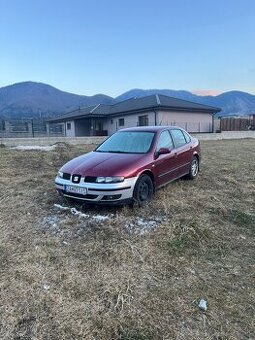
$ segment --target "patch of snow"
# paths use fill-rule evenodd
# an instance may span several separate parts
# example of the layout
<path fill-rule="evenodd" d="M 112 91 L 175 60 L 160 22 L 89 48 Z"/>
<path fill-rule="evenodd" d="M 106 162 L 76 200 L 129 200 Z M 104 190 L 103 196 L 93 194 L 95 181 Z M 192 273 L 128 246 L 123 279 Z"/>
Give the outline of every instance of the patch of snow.
<path fill-rule="evenodd" d="M 54 207 L 59 209 L 62 210 L 69 211 L 74 215 L 79 217 L 88 219 L 89 218 L 96 220 L 98 222 L 102 222 L 114 216 L 112 214 L 108 215 L 98 215 L 100 214 L 95 215 L 85 214 L 77 210 L 76 208 L 72 207 L 72 208 L 60 205 L 61 204 L 54 204 Z"/>
<path fill-rule="evenodd" d="M 157 227 L 160 222 L 155 219 L 151 219 L 149 220 L 142 218 L 138 217 L 130 223 L 127 223 L 124 225 L 125 229 L 132 233 L 134 233 L 142 235 L 147 234 L 157 228 Z"/>
<path fill-rule="evenodd" d="M 56 225 L 59 220 L 59 218 L 57 216 L 53 215 L 52 216 L 48 216 L 43 219 L 43 222 L 48 224 L 51 225 Z"/>
<path fill-rule="evenodd" d="M 55 207 L 61 210 L 68 210 L 71 208 L 63 206 L 59 204 L 54 204 L 54 208 Z"/>
<path fill-rule="evenodd" d="M 110 216 L 104 215 L 93 215 L 92 218 L 98 221 L 104 221 L 110 218 Z"/>
<path fill-rule="evenodd" d="M 58 225 L 60 221 L 59 217 L 54 215 L 49 215 L 51 216 L 44 217 L 42 223 L 43 227 L 45 227 L 51 230 L 52 232 L 57 233 L 61 230 L 60 229 Z"/>
<path fill-rule="evenodd" d="M 150 226 L 154 226 L 156 225 L 156 221 L 154 220 L 150 220 L 148 221 L 147 219 L 147 221 L 141 218 L 138 218 L 137 221 L 138 226 L 146 226 L 147 228 L 148 224 Z"/>
<path fill-rule="evenodd" d="M 21 151 L 39 150 L 42 151 L 51 151 L 56 150 L 54 149 L 58 146 L 57 145 L 47 146 L 24 146 L 20 145 L 20 146 L 11 147 L 11 149 Z"/>
<path fill-rule="evenodd" d="M 79 211 L 75 208 L 70 208 L 71 213 L 74 215 L 85 218 L 89 218 L 90 216 Z"/>

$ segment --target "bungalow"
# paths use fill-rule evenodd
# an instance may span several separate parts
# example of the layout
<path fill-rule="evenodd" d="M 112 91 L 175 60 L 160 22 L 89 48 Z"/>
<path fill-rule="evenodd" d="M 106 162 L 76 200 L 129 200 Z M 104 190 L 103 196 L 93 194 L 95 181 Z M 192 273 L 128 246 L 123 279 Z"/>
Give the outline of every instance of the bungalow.
<path fill-rule="evenodd" d="M 95 136 L 110 135 L 119 129 L 129 127 L 137 126 L 160 125 L 176 125 L 185 129 L 189 132 L 213 132 L 213 115 L 221 110 L 219 108 L 208 106 L 167 96 L 158 94 L 143 97 L 133 98 L 111 105 L 100 104 L 72 111 L 56 118 L 48 120 L 48 124 L 55 123 L 59 123 L 63 124 L 66 137 L 85 136 Z"/>

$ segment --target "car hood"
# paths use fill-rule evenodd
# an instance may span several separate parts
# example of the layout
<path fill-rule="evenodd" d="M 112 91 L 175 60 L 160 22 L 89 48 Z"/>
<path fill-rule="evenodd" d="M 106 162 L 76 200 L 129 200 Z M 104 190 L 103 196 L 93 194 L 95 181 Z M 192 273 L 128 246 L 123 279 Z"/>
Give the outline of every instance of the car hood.
<path fill-rule="evenodd" d="M 82 176 L 119 176 L 130 177 L 134 175 L 138 168 L 142 167 L 145 163 L 145 158 L 147 158 L 147 155 L 141 154 L 126 154 L 116 153 L 94 152 L 89 153 L 75 158 L 64 165 L 60 170 L 61 171 L 67 173 L 74 174 L 78 174 Z"/>

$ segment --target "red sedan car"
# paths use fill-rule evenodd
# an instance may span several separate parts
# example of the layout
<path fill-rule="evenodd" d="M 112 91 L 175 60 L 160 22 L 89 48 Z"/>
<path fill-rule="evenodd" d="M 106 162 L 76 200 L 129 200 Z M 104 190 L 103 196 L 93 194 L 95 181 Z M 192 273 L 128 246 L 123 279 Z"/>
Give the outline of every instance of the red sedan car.
<path fill-rule="evenodd" d="M 180 177 L 187 176 L 192 179 L 196 178 L 199 170 L 200 156 L 200 148 L 199 141 L 180 128 L 175 126 L 148 126 L 124 129 L 120 130 L 111 136 L 93 151 L 75 158 L 64 165 L 59 171 L 55 180 L 55 184 L 58 191 L 66 197 L 80 200 L 91 203 L 118 204 L 137 202 L 140 206 L 150 201 L 156 189 Z"/>

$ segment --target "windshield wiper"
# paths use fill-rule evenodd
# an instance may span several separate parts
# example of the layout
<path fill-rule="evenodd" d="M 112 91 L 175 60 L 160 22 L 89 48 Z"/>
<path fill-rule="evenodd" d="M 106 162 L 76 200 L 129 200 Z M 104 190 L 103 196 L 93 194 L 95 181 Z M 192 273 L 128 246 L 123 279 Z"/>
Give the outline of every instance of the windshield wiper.
<path fill-rule="evenodd" d="M 127 152 L 118 150 L 114 151 L 112 150 L 107 151 L 110 153 L 129 153 Z"/>
<path fill-rule="evenodd" d="M 94 150 L 97 152 L 112 153 L 127 154 L 143 154 L 143 152 L 132 152 L 117 150 Z"/>
<path fill-rule="evenodd" d="M 94 150 L 95 152 L 110 153 L 129 153 L 127 152 L 121 151 L 119 150 L 115 151 L 111 150 Z"/>

